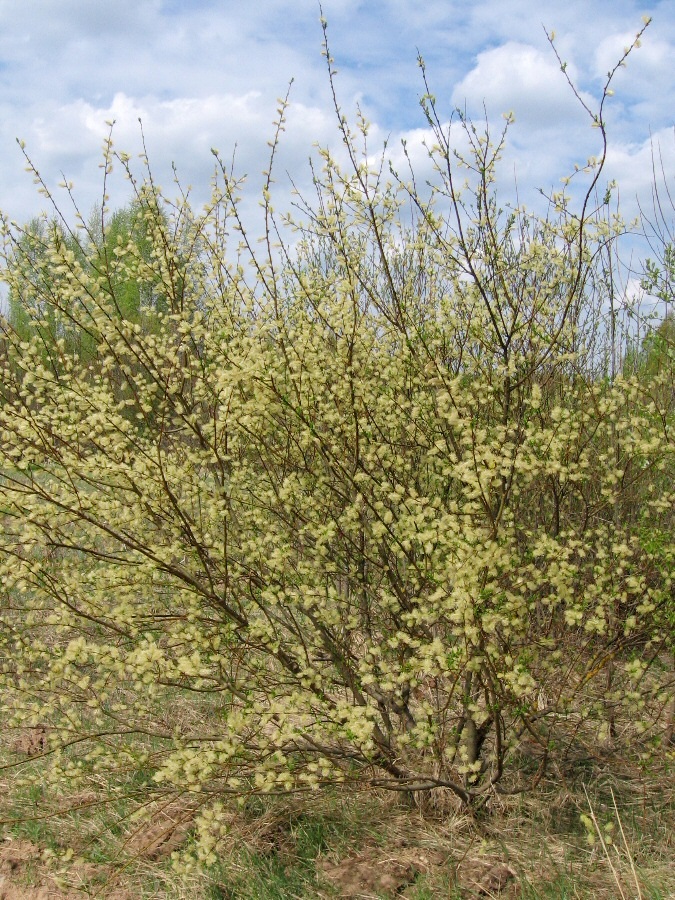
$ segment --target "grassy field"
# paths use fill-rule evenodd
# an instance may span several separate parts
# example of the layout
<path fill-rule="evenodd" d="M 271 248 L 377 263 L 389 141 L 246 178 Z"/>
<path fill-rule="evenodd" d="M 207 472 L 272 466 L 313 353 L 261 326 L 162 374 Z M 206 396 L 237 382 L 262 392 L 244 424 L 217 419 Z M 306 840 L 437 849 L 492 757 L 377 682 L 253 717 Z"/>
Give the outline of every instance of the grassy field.
<path fill-rule="evenodd" d="M 23 788 L 14 769 L 4 769 L 1 783 L 3 818 L 21 817 L 23 822 L 5 823 L 0 856 L 0 896 L 5 900 L 88 897 L 115 900 L 141 898 L 207 900 L 278 900 L 296 898 L 407 898 L 417 900 L 490 896 L 533 898 L 613 897 L 665 899 L 675 897 L 675 755 L 671 750 L 645 770 L 628 762 L 622 771 L 606 769 L 601 755 L 577 761 L 568 771 L 552 774 L 535 794 L 494 799 L 481 817 L 469 817 L 451 798 L 439 795 L 421 805 L 404 804 L 397 796 L 375 792 L 321 795 L 311 802 L 304 798 L 252 798 L 231 808 L 227 830 L 217 845 L 217 863 L 206 872 L 190 865 L 190 847 L 195 798 L 189 794 L 153 808 L 150 825 L 136 829 L 129 800 L 100 805 L 86 794 L 50 798 L 36 788 Z M 4 736 L 7 752 L 24 754 L 27 766 L 42 766 L 40 732 Z M 53 809 L 73 809 L 57 819 L 34 818 L 51 801 Z"/>

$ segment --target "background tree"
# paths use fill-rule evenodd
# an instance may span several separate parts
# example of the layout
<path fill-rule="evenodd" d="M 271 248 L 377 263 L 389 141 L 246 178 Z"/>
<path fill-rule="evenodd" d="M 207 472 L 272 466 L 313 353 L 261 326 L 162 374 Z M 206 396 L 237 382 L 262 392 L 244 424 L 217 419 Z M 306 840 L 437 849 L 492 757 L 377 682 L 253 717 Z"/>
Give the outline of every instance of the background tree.
<path fill-rule="evenodd" d="M 98 288 L 109 293 L 117 314 L 122 319 L 149 327 L 156 311 L 166 311 L 167 303 L 157 284 L 138 277 L 138 266 L 148 266 L 152 246 L 144 216 L 142 199 L 138 199 L 111 213 L 99 207 L 93 209 L 86 225 L 74 231 L 59 217 L 34 219 L 12 236 L 10 253 L 13 267 L 22 272 L 21 282 L 13 285 L 8 297 L 8 323 L 24 339 L 35 333 L 40 335 L 46 350 L 62 337 L 67 351 L 77 353 L 83 362 L 91 361 L 96 352 L 95 334 L 81 322 L 82 317 L 60 315 L 57 327 L 54 316 L 41 320 L 41 304 L 47 312 L 51 307 L 45 300 L 54 287 L 53 262 L 49 257 L 53 249 L 62 250 L 64 258 L 91 274 L 103 276 Z M 157 224 L 166 225 L 166 218 L 160 213 Z M 90 303 L 85 293 L 77 302 Z M 115 264 L 123 254 L 125 258 L 124 265 Z M 58 306 L 58 298 L 53 298 L 51 305 Z M 136 267 L 129 267 L 133 258 Z"/>

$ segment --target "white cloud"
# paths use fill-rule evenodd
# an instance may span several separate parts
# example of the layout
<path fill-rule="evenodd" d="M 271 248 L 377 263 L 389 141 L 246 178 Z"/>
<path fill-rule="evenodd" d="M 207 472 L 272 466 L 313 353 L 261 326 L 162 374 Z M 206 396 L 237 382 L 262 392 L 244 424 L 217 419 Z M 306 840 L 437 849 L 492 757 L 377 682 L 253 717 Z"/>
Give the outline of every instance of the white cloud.
<path fill-rule="evenodd" d="M 470 111 L 480 114 L 484 103 L 490 118 L 513 111 L 517 120 L 525 123 L 530 129 L 557 128 L 562 124 L 579 123 L 587 117 L 551 55 L 529 45 L 511 41 L 498 47 L 479 53 L 476 65 L 456 87 L 453 93 L 453 100 L 460 108 L 466 102 Z M 568 71 L 573 82 L 579 75 L 573 66 L 569 66 Z M 581 94 L 586 103 L 593 106 L 593 99 L 587 94 Z"/>
<path fill-rule="evenodd" d="M 675 48 L 673 44 L 648 32 L 642 37 L 641 46 L 633 51 L 628 60 L 626 68 L 617 75 L 621 78 L 623 89 L 634 92 L 644 87 L 645 80 L 652 80 L 650 90 L 655 89 L 662 90 L 661 79 L 672 80 L 672 68 L 670 64 Z M 603 79 L 616 65 L 626 50 L 635 40 L 635 32 L 625 31 L 608 35 L 599 43 L 594 55 L 594 69 L 598 78 Z M 656 76 L 659 80 L 658 89 L 652 81 Z"/>
<path fill-rule="evenodd" d="M 607 158 L 607 175 L 619 182 L 624 206 L 633 214 L 637 214 L 637 198 L 641 199 L 642 204 L 646 212 L 652 205 L 652 195 L 654 186 L 661 191 L 666 210 L 669 205 L 663 180 L 665 175 L 671 193 L 671 197 L 675 197 L 672 189 L 675 170 L 675 131 L 670 128 L 657 131 L 648 139 L 639 143 L 625 143 L 613 142 L 609 144 Z M 670 213 L 671 219 L 675 217 L 675 211 L 671 206 Z"/>
<path fill-rule="evenodd" d="M 50 186 L 60 181 L 62 172 L 76 183 L 76 194 L 85 212 L 101 193 L 100 151 L 108 119 L 115 118 L 115 146 L 132 153 L 140 149 L 138 117 L 142 118 L 153 170 L 161 184 L 169 185 L 173 160 L 184 183 L 195 185 L 194 198 L 205 198 L 213 168 L 212 145 L 228 159 L 237 144 L 237 170 L 251 175 L 249 207 L 255 209 L 262 168 L 266 168 L 277 98 L 296 77 L 277 167 L 277 189 L 284 204 L 289 196 L 287 168 L 303 189 L 310 187 L 307 159 L 316 141 L 340 149 L 321 46 L 316 0 L 274 0 L 246 4 L 213 0 L 120 0 L 107 4 L 93 0 L 0 0 L 0 154 L 0 207 L 23 222 L 45 204 L 22 171 L 22 159 L 13 139 L 21 136 Z M 597 152 L 597 132 L 588 127 L 584 114 L 564 80 L 541 25 L 556 29 L 562 55 L 589 102 L 607 68 L 639 26 L 643 10 L 636 0 L 616 0 L 611 4 L 590 4 L 585 0 L 476 0 L 470 3 L 453 0 L 323 0 L 332 50 L 340 73 L 335 81 L 344 110 L 351 116 L 357 98 L 374 124 L 368 151 L 375 155 L 387 136 L 391 159 L 404 170 L 399 140 L 403 135 L 421 179 L 431 172 L 423 138 L 429 134 L 416 101 L 423 88 L 415 62 L 418 47 L 427 62 L 431 89 L 437 94 L 441 119 L 466 100 L 470 113 L 481 119 L 485 100 L 495 133 L 502 124 L 501 113 L 513 109 L 516 117 L 502 165 L 507 195 L 517 177 L 521 200 L 534 201 L 537 187 L 556 187 L 572 165 Z M 623 198 L 649 188 L 651 168 L 645 151 L 651 129 L 663 136 L 672 120 L 672 49 L 675 45 L 675 24 L 667 2 L 654 3 L 654 23 L 617 83 L 617 95 L 607 107 L 611 151 L 608 170 L 622 182 Z M 675 161 L 667 159 L 671 179 Z"/>

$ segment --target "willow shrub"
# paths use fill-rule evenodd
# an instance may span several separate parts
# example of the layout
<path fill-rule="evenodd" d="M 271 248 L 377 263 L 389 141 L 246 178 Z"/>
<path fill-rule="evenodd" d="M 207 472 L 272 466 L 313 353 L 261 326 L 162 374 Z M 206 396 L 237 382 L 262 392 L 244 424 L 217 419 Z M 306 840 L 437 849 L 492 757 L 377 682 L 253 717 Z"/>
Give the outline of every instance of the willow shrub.
<path fill-rule="evenodd" d="M 280 224 L 264 191 L 265 244 L 251 243 L 239 217 L 237 185 L 222 165 L 204 212 L 168 205 L 150 182 L 137 187 L 136 203 L 151 250 L 126 237 L 111 251 L 74 252 L 57 227 L 41 239 L 43 264 L 32 270 L 25 237 L 7 229 L 5 278 L 35 327 L 26 339 L 4 323 L 0 380 L 2 643 L 2 701 L 6 728 L 45 728 L 44 760 L 37 776 L 61 791 L 83 785 L 105 800 L 127 795 L 145 803 L 190 791 L 203 809 L 202 859 L 212 860 L 224 799 L 259 792 L 316 791 L 333 784 L 410 791 L 449 790 L 467 805 L 481 804 L 496 792 L 529 789 L 547 768 L 604 743 L 608 754 L 658 746 L 673 688 L 673 444 L 672 371 L 641 378 L 614 377 L 603 370 L 601 251 L 616 236 L 590 206 L 601 163 L 578 210 L 564 193 L 554 198 L 550 216 L 498 209 L 492 187 L 501 146 L 466 123 L 468 188 L 457 189 L 457 162 L 427 97 L 437 181 L 428 196 L 369 162 L 364 126 L 353 134 L 340 118 L 348 162 L 342 166 L 326 151 L 303 222 Z M 116 292 L 130 282 L 139 286 L 141 313 L 127 319 Z M 78 357 L 72 331 L 85 333 L 96 354 Z"/>

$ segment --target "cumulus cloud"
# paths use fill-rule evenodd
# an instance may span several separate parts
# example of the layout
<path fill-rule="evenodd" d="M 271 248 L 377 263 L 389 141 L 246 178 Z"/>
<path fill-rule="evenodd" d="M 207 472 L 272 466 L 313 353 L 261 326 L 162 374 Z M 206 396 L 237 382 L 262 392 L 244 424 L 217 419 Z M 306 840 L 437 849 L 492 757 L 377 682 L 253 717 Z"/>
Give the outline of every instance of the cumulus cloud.
<path fill-rule="evenodd" d="M 212 146 L 229 159 L 236 144 L 236 170 L 250 174 L 254 208 L 262 171 L 266 166 L 277 100 L 294 76 L 288 120 L 278 160 L 277 188 L 286 202 L 291 194 L 286 169 L 304 190 L 311 186 L 307 161 L 315 142 L 341 148 L 321 46 L 322 37 L 315 0 L 268 0 L 263 4 L 224 4 L 218 0 L 117 0 L 112 5 L 82 0 L 0 0 L 1 131 L 0 207 L 23 222 L 45 204 L 22 173 L 22 159 L 13 137 L 23 138 L 46 181 L 55 185 L 64 175 L 76 183 L 76 193 L 84 209 L 101 197 L 100 148 L 107 131 L 105 122 L 114 118 L 116 147 L 135 154 L 140 148 L 138 117 L 142 119 L 153 168 L 160 183 L 170 182 L 172 160 L 198 200 L 205 197 L 213 167 Z M 403 0 L 324 0 L 340 104 L 350 117 L 358 101 L 373 124 L 369 151 L 376 155 L 385 139 L 394 165 L 405 168 L 399 140 L 403 137 L 421 178 L 431 172 L 423 139 L 430 137 L 417 101 L 423 87 L 415 62 L 418 48 L 426 59 L 431 88 L 437 95 L 441 119 L 458 104 L 480 119 L 484 102 L 496 129 L 502 112 L 514 110 L 516 117 L 502 167 L 508 181 L 529 201 L 540 187 L 557 186 L 572 164 L 597 151 L 597 133 L 588 128 L 584 113 L 564 81 L 541 25 L 557 29 L 562 56 L 590 105 L 605 71 L 640 24 L 638 0 L 619 0 L 607 6 L 575 0 L 563 4 L 530 0 L 428 0 L 423 4 Z M 608 114 L 611 130 L 610 173 L 626 184 L 624 197 L 648 188 L 647 148 L 650 130 L 666 135 L 673 84 L 670 64 L 675 37 L 666 3 L 655 3 L 653 25 L 620 81 Z"/>
<path fill-rule="evenodd" d="M 646 140 L 638 143 L 629 143 L 611 142 L 608 148 L 607 163 L 607 175 L 619 182 L 625 203 L 634 211 L 639 197 L 643 205 L 650 204 L 654 187 L 660 189 L 664 196 L 664 202 L 667 202 L 664 180 L 670 183 L 670 191 L 672 196 L 672 177 L 675 172 L 675 133 L 671 127 L 657 131 Z M 675 216 L 675 210 L 671 210 L 671 216 Z"/>
<path fill-rule="evenodd" d="M 525 123 L 530 129 L 557 128 L 563 123 L 581 123 L 587 116 L 565 80 L 552 55 L 527 44 L 510 41 L 501 46 L 479 53 L 475 66 L 456 87 L 453 93 L 453 100 L 460 108 L 465 102 L 471 112 L 480 113 L 484 104 L 490 118 L 512 111 L 518 121 Z M 579 76 L 575 66 L 569 66 L 569 74 L 573 81 Z M 581 96 L 592 107 L 594 99 L 586 93 Z"/>
<path fill-rule="evenodd" d="M 659 93 L 663 90 L 663 78 L 667 83 L 673 81 L 672 68 L 670 64 L 675 46 L 670 42 L 647 32 L 641 41 L 641 46 L 632 53 L 627 67 L 620 74 L 623 89 L 632 93 L 641 93 L 648 84 L 650 92 L 654 87 L 653 78 L 659 78 Z M 635 32 L 624 31 L 607 35 L 597 46 L 594 56 L 594 68 L 597 76 L 602 79 L 612 70 L 635 38 Z"/>

